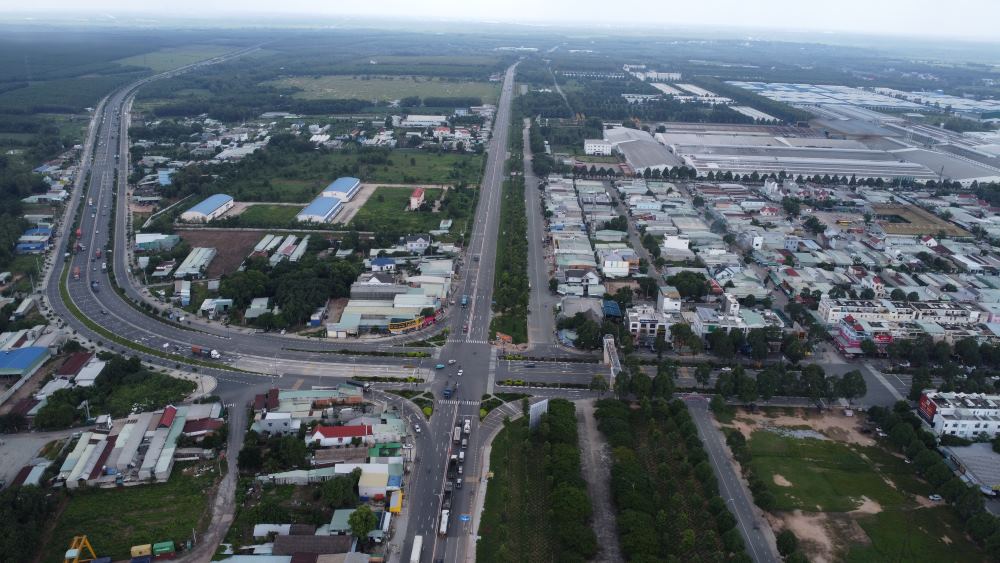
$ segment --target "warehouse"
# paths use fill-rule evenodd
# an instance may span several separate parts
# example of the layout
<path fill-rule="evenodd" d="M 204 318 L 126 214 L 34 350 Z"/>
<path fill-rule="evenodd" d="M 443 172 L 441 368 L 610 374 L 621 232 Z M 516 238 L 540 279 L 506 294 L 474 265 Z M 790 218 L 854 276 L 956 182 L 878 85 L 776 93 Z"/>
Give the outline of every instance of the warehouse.
<path fill-rule="evenodd" d="M 232 197 L 224 194 L 215 194 L 210 196 L 187 211 L 181 214 L 180 219 L 187 222 L 208 222 L 221 216 L 234 206 L 234 201 Z"/>
<path fill-rule="evenodd" d="M 331 183 L 321 192 L 320 197 L 336 198 L 343 202 L 350 201 L 357 193 L 360 189 L 361 183 L 359 179 L 354 177 L 341 177 Z"/>
<path fill-rule="evenodd" d="M 188 255 L 177 269 L 174 274 L 175 279 L 182 279 L 188 277 L 201 278 L 208 266 L 215 257 L 217 252 L 215 248 L 195 247 Z"/>
<path fill-rule="evenodd" d="M 329 223 L 342 207 L 342 200 L 335 197 L 325 197 L 322 195 L 316 198 L 307 206 L 296 215 L 296 221 L 300 222 L 315 223 Z"/>
<path fill-rule="evenodd" d="M 156 252 L 170 250 L 180 242 L 179 236 L 173 234 L 151 233 L 137 233 L 135 236 L 135 247 L 136 251 L 145 252 Z"/>

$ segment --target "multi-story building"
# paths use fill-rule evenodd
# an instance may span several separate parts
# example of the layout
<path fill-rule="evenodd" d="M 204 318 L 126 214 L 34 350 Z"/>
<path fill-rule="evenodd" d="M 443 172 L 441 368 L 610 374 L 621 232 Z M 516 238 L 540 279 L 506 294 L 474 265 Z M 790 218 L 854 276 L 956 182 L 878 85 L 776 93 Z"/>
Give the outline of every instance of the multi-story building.
<path fill-rule="evenodd" d="M 937 435 L 952 435 L 968 439 L 972 439 L 982 435 L 993 439 L 1000 431 L 1000 395 L 950 393 L 927 390 L 921 395 L 918 405 L 917 412 Z"/>
<path fill-rule="evenodd" d="M 983 312 L 970 304 L 946 301 L 933 301 L 917 302 L 893 301 L 886 299 L 865 300 L 853 299 L 834 299 L 824 296 L 819 303 L 818 312 L 821 318 L 829 325 L 833 325 L 849 315 L 856 320 L 887 321 L 904 321 L 913 320 L 959 324 L 967 324 L 978 323 Z"/>
<path fill-rule="evenodd" d="M 626 318 L 628 329 L 637 343 L 649 344 L 656 340 L 657 334 L 663 334 L 666 339 L 669 326 L 676 322 L 673 316 L 660 312 L 650 305 L 637 305 L 626 310 Z"/>
<path fill-rule="evenodd" d="M 586 155 L 610 156 L 613 151 L 613 147 L 610 142 L 602 139 L 585 139 L 584 144 L 584 151 Z"/>

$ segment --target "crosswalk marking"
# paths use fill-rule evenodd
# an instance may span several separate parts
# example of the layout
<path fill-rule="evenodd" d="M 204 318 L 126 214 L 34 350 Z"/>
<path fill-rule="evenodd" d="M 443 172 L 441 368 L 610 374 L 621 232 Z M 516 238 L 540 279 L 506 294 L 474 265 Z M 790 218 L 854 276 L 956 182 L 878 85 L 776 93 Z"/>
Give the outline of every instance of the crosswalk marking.
<path fill-rule="evenodd" d="M 467 343 L 474 344 L 488 344 L 489 342 L 488 340 L 474 339 L 448 339 L 447 342 L 450 343 L 463 344 Z"/>
<path fill-rule="evenodd" d="M 453 400 L 440 400 L 436 401 L 440 404 L 453 405 L 479 406 L 481 402 L 472 400 Z"/>

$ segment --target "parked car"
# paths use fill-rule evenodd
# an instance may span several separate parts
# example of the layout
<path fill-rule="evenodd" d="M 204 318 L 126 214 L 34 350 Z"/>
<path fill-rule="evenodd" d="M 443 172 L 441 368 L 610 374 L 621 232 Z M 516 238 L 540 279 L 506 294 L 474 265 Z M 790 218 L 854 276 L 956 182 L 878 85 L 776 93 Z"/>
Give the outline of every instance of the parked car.
<path fill-rule="evenodd" d="M 942 496 L 937 494 L 932 494 L 928 496 L 928 499 L 932 501 L 938 502 L 943 500 Z"/>

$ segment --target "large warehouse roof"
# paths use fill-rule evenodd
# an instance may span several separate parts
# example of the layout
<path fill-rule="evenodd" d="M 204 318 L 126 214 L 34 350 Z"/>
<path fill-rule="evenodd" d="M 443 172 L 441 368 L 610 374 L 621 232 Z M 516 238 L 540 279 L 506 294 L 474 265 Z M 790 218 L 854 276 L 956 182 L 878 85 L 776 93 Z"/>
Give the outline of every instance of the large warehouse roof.
<path fill-rule="evenodd" d="M 353 177 L 341 177 L 329 184 L 323 191 L 324 194 L 328 194 L 332 192 L 339 193 L 349 193 L 355 189 L 360 183 L 360 179 Z"/>
<path fill-rule="evenodd" d="M 193 212 L 208 215 L 234 199 L 230 196 L 225 194 L 215 194 L 210 196 L 188 210 L 189 213 Z"/>
<path fill-rule="evenodd" d="M 340 199 L 333 197 L 323 197 L 321 196 L 316 198 L 307 206 L 303 210 L 297 214 L 297 219 L 302 220 L 310 220 L 314 217 L 318 217 L 325 221 L 329 219 L 332 215 L 342 204 Z"/>

